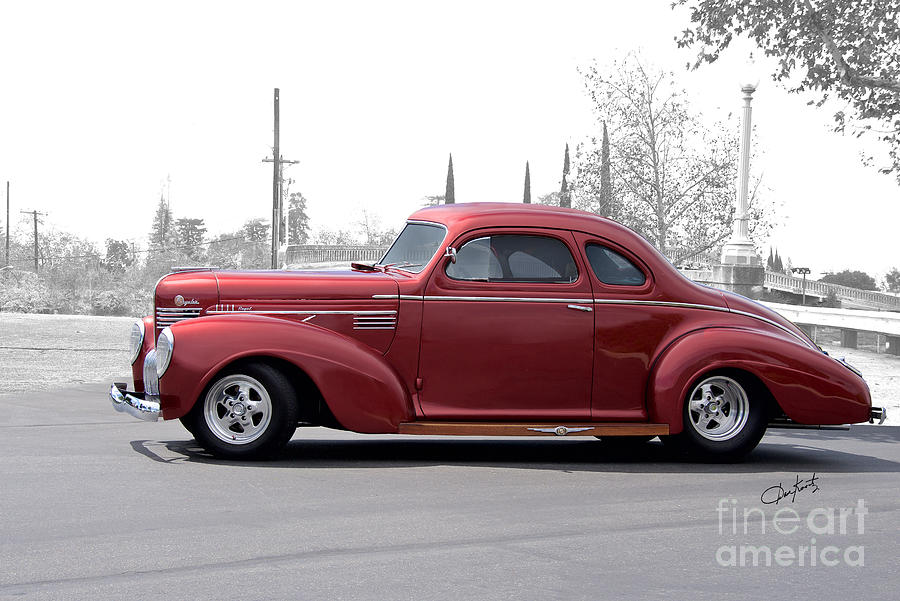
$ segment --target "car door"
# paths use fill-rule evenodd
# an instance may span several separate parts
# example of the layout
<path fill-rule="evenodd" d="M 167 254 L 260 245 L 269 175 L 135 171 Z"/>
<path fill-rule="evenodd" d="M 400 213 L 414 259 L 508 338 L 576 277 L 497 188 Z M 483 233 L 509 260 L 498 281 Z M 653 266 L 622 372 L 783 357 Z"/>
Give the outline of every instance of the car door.
<path fill-rule="evenodd" d="M 579 232 L 574 232 L 579 248 L 584 252 L 587 274 L 593 286 L 595 319 L 592 418 L 596 421 L 641 421 L 646 419 L 645 396 L 646 384 L 652 361 L 666 335 L 683 317 L 684 311 L 663 301 L 656 287 L 652 272 L 638 256 L 611 240 Z"/>
<path fill-rule="evenodd" d="M 428 419 L 483 420 L 589 419 L 593 344 L 593 313 L 590 283 L 572 232 L 546 229 L 489 229 L 467 233 L 453 242 L 457 252 L 455 264 L 448 259 L 437 266 L 425 289 L 419 369 L 421 406 Z"/>

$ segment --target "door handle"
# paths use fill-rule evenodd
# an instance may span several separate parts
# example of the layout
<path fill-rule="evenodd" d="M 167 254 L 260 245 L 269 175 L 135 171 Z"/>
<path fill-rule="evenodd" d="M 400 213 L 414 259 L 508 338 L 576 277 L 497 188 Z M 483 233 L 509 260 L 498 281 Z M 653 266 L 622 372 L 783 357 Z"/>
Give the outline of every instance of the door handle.
<path fill-rule="evenodd" d="M 580 311 L 588 312 L 592 312 L 594 310 L 590 307 L 580 305 L 570 304 L 566 306 L 568 307 L 567 308 Z"/>

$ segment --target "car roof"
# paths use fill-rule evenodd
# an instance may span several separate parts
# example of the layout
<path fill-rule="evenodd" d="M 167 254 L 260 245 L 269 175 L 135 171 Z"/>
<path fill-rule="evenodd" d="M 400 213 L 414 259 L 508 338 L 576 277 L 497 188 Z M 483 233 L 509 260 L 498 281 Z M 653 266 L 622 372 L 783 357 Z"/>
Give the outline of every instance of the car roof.
<path fill-rule="evenodd" d="M 592 213 L 574 209 L 532 204 L 497 202 L 480 202 L 476 203 L 445 204 L 421 209 L 410 215 L 409 220 L 433 221 L 444 224 L 451 229 L 475 229 L 481 227 L 503 226 L 512 227 L 540 227 L 579 230 L 600 233 L 611 230 L 628 230 L 616 222 Z"/>

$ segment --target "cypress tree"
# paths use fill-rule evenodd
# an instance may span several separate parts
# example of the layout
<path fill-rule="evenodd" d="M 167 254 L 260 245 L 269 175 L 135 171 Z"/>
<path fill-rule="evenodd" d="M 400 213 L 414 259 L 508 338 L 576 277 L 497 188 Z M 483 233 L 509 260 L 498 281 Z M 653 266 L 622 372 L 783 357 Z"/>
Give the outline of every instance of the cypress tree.
<path fill-rule="evenodd" d="M 776 248 L 775 255 L 773 263 L 774 270 L 780 272 L 784 269 L 782 260 Z"/>
<path fill-rule="evenodd" d="M 564 159 L 563 172 L 559 198 L 559 203 L 560 207 L 564 207 L 571 208 L 571 200 L 567 181 L 570 169 L 569 145 L 566 142 Z"/>
<path fill-rule="evenodd" d="M 452 158 L 452 154 L 451 152 L 449 160 L 445 194 L 445 204 L 455 204 L 455 189 Z"/>
<path fill-rule="evenodd" d="M 150 244 L 160 249 L 165 248 L 170 245 L 174 238 L 173 225 L 173 217 L 167 201 L 161 193 L 156 213 L 155 214 L 150 235 Z"/>
<path fill-rule="evenodd" d="M 600 184 L 600 213 L 609 217 L 613 216 L 614 212 L 610 172 L 609 142 L 606 123 L 604 121 L 601 151 Z"/>
<path fill-rule="evenodd" d="M 531 204 L 531 194 L 530 173 L 529 162 L 526 160 L 525 180 L 524 185 L 524 190 L 523 203 L 527 204 Z"/>
<path fill-rule="evenodd" d="M 769 256 L 767 260 L 767 269 L 771 271 L 775 270 L 774 269 L 774 256 L 772 247 L 770 245 L 770 252 Z"/>

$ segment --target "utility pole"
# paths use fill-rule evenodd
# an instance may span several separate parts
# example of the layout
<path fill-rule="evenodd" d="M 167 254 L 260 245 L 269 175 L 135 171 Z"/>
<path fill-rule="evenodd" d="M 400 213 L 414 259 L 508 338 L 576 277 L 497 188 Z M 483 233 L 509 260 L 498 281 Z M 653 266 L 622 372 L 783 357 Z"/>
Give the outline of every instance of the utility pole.
<path fill-rule="evenodd" d="M 5 266 L 9 267 L 9 257 L 10 235 L 10 195 L 9 190 L 10 184 L 8 180 L 6 183 L 6 231 L 5 254 Z"/>
<path fill-rule="evenodd" d="M 20 211 L 21 213 L 33 215 L 34 229 L 34 267 L 36 274 L 39 268 L 38 263 L 39 254 L 38 249 L 38 216 L 45 216 L 47 213 L 40 213 L 35 210 L 31 211 Z"/>
<path fill-rule="evenodd" d="M 265 158 L 262 162 L 273 162 L 273 192 L 271 265 L 271 269 L 278 269 L 278 252 L 281 234 L 281 217 L 283 213 L 282 204 L 282 170 L 284 164 L 295 164 L 299 161 L 284 160 L 280 153 L 280 128 L 279 89 L 275 87 L 274 92 L 274 134 L 273 155 L 271 159 Z"/>

